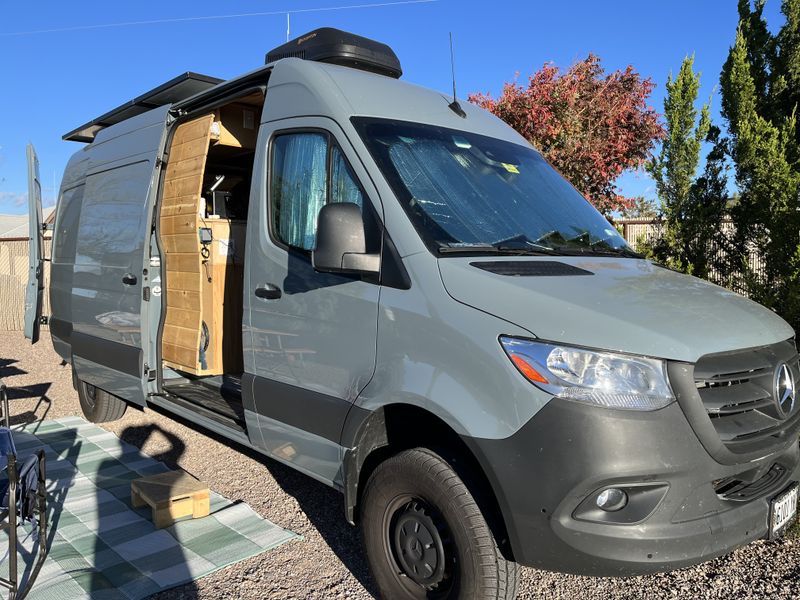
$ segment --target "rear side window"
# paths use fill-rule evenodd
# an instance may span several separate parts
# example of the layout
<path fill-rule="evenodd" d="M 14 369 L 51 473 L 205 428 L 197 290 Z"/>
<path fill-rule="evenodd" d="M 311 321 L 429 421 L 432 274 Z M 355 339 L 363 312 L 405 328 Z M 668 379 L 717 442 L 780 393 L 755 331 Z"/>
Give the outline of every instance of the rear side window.
<path fill-rule="evenodd" d="M 123 166 L 87 176 L 84 199 L 79 221 L 76 257 L 76 264 L 131 268 L 132 265 L 141 264 L 143 243 L 146 228 L 145 207 L 147 196 L 140 183 L 149 181 L 152 174 L 152 162 L 144 161 Z"/>
<path fill-rule="evenodd" d="M 64 191 L 59 201 L 55 226 L 54 236 L 53 263 L 73 263 L 75 258 L 78 235 L 78 226 L 85 184 L 80 185 Z"/>
<path fill-rule="evenodd" d="M 341 151 L 324 132 L 301 132 L 284 134 L 274 138 L 271 158 L 270 200 L 271 226 L 274 237 L 284 245 L 304 251 L 314 249 L 318 214 L 323 205 L 329 202 L 349 202 L 357 204 L 363 209 L 363 193 Z"/>

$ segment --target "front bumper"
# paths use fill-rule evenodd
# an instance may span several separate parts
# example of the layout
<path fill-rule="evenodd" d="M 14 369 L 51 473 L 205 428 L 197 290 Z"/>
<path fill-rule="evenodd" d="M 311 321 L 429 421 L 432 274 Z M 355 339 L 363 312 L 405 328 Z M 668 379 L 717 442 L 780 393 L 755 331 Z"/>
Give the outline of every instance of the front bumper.
<path fill-rule="evenodd" d="M 777 451 L 746 464 L 723 465 L 713 459 L 700 442 L 677 403 L 655 412 L 616 411 L 554 399 L 513 436 L 500 440 L 464 438 L 483 466 L 498 499 L 515 561 L 528 566 L 583 575 L 628 576 L 669 570 L 695 564 L 727 553 L 739 546 L 768 534 L 769 501 L 791 482 L 800 480 L 800 454 L 796 438 Z M 633 514 L 625 524 L 593 521 L 580 517 L 597 492 L 609 486 L 643 485 L 664 490 L 644 515 Z M 745 481 L 758 481 L 777 463 L 783 470 L 782 476 L 747 501 L 723 499 L 715 490 L 723 479 L 740 477 Z"/>

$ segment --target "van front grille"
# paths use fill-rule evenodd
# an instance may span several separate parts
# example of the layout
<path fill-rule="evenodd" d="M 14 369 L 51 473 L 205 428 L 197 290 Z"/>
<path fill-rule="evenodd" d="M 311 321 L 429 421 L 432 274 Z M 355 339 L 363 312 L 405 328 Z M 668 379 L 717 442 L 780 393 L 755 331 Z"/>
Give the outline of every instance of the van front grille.
<path fill-rule="evenodd" d="M 783 365 L 787 366 L 795 386 L 800 382 L 800 367 L 798 354 L 792 340 L 769 346 L 735 352 L 703 356 L 695 365 L 694 380 L 705 410 L 721 442 L 732 452 L 739 453 L 766 450 L 783 443 L 789 430 L 795 429 L 800 420 L 800 397 L 794 391 L 794 400 L 787 396 L 781 406 L 777 401 L 778 387 L 786 393 L 787 385 L 777 386 L 778 379 L 786 380 L 786 371 L 780 371 Z"/>

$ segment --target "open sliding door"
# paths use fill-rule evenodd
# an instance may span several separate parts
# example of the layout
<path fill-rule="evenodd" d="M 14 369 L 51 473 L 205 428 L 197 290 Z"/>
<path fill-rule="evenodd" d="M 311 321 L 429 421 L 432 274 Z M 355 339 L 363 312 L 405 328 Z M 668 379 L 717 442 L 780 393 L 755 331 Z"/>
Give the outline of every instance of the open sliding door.
<path fill-rule="evenodd" d="M 101 131 L 88 149 L 89 163 L 79 224 L 72 292 L 72 359 L 77 378 L 131 402 L 143 405 L 149 388 L 148 382 L 155 358 L 146 355 L 150 333 L 148 316 L 150 239 L 160 160 L 164 149 L 169 107 L 164 106 L 134 117 Z"/>

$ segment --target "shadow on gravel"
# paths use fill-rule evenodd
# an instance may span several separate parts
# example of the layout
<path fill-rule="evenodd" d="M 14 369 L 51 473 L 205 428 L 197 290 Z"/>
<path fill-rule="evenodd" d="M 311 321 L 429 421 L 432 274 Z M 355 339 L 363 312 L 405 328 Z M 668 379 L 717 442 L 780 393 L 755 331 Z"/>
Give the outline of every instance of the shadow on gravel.
<path fill-rule="evenodd" d="M 0 358 L 0 379 L 11 377 L 16 375 L 20 375 L 27 374 L 27 372 L 13 365 L 19 361 L 12 359 L 6 359 Z"/>
<path fill-rule="evenodd" d="M 52 384 L 48 382 L 21 386 L 17 385 L 9 385 L 6 390 L 9 401 L 24 399 L 38 399 L 34 409 L 16 414 L 12 402 L 11 415 L 9 420 L 11 425 L 31 424 L 38 421 L 40 423 L 45 420 L 52 406 L 52 400 L 46 395 Z M 27 374 L 27 372 L 16 366 L 17 360 L 0 358 L 0 380 L 11 378 L 15 376 Z M 38 417 L 38 412 L 44 406 L 44 412 Z M 36 428 L 31 432 L 35 433 L 38 428 L 38 423 Z"/>
<path fill-rule="evenodd" d="M 30 429 L 31 433 L 36 434 L 41 423 L 46 420 L 48 414 L 52 406 L 52 400 L 45 395 L 39 397 L 36 406 L 31 410 L 16 414 L 12 414 L 9 420 L 11 425 L 28 425 L 36 422 L 36 426 Z M 11 399 L 15 397 L 12 389 L 9 389 L 9 398 Z M 44 409 L 41 415 L 37 414 L 44 405 Z M 23 397 L 31 397 L 29 396 L 20 396 Z"/>
<path fill-rule="evenodd" d="M 163 409 L 150 405 L 148 408 L 195 431 L 207 436 L 224 445 L 229 446 L 264 465 L 283 490 L 297 500 L 301 508 L 328 545 L 346 567 L 366 590 L 373 596 L 377 596 L 377 589 L 371 577 L 357 528 L 350 525 L 345 520 L 342 494 L 331 488 L 265 455 L 230 440 Z M 178 597 L 195 598 L 191 588 L 178 587 L 171 591 L 181 593 Z M 131 443 L 138 446 L 138 442 L 127 440 Z"/>
<path fill-rule="evenodd" d="M 263 464 L 285 492 L 295 498 L 311 522 L 332 550 L 363 587 L 373 596 L 377 596 L 377 590 L 369 572 L 366 555 L 363 550 L 358 529 L 348 524 L 344 517 L 343 494 L 268 457 L 250 450 L 239 448 L 245 453 Z"/>
<path fill-rule="evenodd" d="M 165 463 L 169 468 L 174 470 L 179 468 L 178 463 L 180 457 L 184 454 L 186 447 L 184 442 L 178 437 L 155 424 L 145 426 L 130 426 L 124 429 L 119 436 L 121 440 L 138 448 L 141 450 L 146 443 L 153 435 L 158 434 L 162 436 L 168 441 L 170 446 L 167 450 L 154 454 L 147 454 L 158 461 Z"/>

